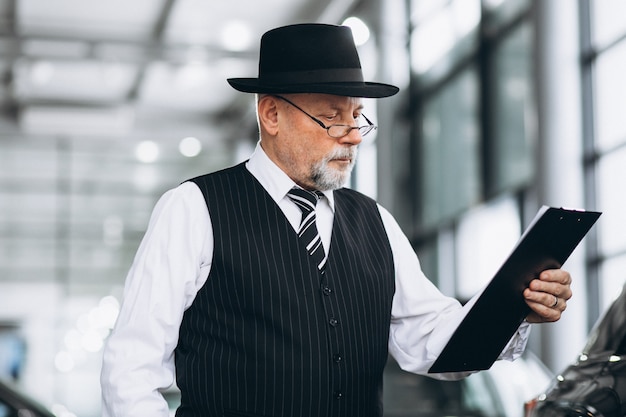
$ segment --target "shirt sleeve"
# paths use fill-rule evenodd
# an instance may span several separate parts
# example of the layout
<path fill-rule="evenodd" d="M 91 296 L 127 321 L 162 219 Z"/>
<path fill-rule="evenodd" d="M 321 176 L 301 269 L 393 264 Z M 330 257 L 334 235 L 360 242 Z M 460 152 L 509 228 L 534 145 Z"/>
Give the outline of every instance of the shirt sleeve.
<path fill-rule="evenodd" d="M 213 234 L 210 220 L 202 194 L 194 183 L 185 183 L 165 193 L 156 204 L 147 229 L 126 279 L 123 303 L 114 329 L 108 339 L 104 351 L 101 378 L 104 417 L 125 417 L 142 416 L 165 417 L 170 415 L 167 404 L 161 392 L 174 383 L 174 360 L 173 353 L 178 341 L 178 332 L 184 311 L 190 306 L 197 292 L 206 280 L 211 263 L 213 244 Z"/>
<path fill-rule="evenodd" d="M 439 355 L 454 331 L 460 323 L 473 303 L 471 299 L 464 307 L 456 299 L 442 294 L 437 288 L 423 273 L 417 256 L 410 243 L 395 220 L 387 210 L 379 205 L 379 210 L 388 236 L 394 259 L 396 288 L 392 305 L 389 344 L 389 352 L 401 368 L 412 373 L 423 374 L 440 379 L 457 379 L 469 374 L 465 373 L 428 374 L 428 370 Z M 529 329 L 528 323 L 523 323 L 501 354 L 500 359 L 513 360 L 521 356 L 527 344 Z"/>

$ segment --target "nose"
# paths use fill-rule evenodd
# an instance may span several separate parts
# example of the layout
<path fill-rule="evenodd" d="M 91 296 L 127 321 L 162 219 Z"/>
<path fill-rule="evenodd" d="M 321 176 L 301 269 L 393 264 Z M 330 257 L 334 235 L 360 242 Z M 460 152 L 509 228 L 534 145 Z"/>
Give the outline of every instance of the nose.
<path fill-rule="evenodd" d="M 361 143 L 363 138 L 361 134 L 358 129 L 352 129 L 348 134 L 338 139 L 338 140 L 340 144 L 351 145 L 357 145 Z"/>

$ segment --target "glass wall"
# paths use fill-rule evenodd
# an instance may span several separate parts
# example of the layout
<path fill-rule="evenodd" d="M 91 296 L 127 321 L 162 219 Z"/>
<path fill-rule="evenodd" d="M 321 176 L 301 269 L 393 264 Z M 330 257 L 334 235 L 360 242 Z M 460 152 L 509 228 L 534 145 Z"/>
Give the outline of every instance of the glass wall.
<path fill-rule="evenodd" d="M 532 22 L 526 21 L 515 27 L 499 42 L 495 44 L 491 52 L 486 89 L 488 93 L 484 119 L 488 128 L 487 170 L 485 179 L 489 196 L 528 185 L 533 179 L 534 171 L 534 159 L 536 131 L 535 126 L 535 108 L 532 90 L 533 80 L 531 72 L 532 38 Z"/>
<path fill-rule="evenodd" d="M 411 0 L 409 4 L 409 41 L 411 80 L 409 105 L 412 176 L 411 180 L 413 221 L 407 229 L 427 275 L 445 292 L 466 300 L 491 274 L 483 261 L 505 246 L 512 249 L 515 239 L 542 202 L 561 179 L 568 181 L 566 188 L 584 195 L 584 209 L 603 211 L 601 219 L 586 240 L 580 290 L 587 320 L 576 319 L 574 325 L 583 327 L 585 333 L 621 290 L 626 280 L 626 222 L 622 219 L 626 198 L 623 192 L 626 161 L 626 126 L 622 102 L 626 92 L 626 19 L 626 3 L 620 0 L 581 1 L 571 5 L 572 13 L 551 17 L 541 1 L 519 0 L 446 1 Z M 556 18 L 569 20 L 582 37 L 572 42 L 576 54 L 570 62 L 556 62 L 542 43 L 558 35 Z M 565 82 L 553 90 L 547 76 L 541 69 L 556 66 L 580 75 L 581 97 L 576 91 L 570 98 L 581 101 L 567 111 L 559 105 Z M 475 235 L 478 229 L 489 235 L 489 222 L 502 225 L 504 235 L 492 238 L 501 245 L 491 247 Z M 561 151 L 580 147 L 571 140 L 583 141 L 584 155 L 558 160 Z M 558 163 L 575 164 L 585 172 L 585 179 L 568 177 L 569 167 L 558 168 Z M 576 134 L 571 138 L 556 137 L 564 132 L 561 122 L 565 114 L 574 117 L 566 122 Z M 556 173 L 559 179 L 543 177 Z M 554 48 L 560 42 L 549 42 Z"/>
<path fill-rule="evenodd" d="M 480 148 L 481 143 L 479 121 L 477 72 L 474 67 L 469 67 L 444 86 L 437 94 L 424 102 L 420 130 L 422 139 L 416 157 L 420 171 L 416 182 L 421 190 L 421 211 L 420 222 L 423 228 L 431 228 L 444 221 L 451 218 L 477 203 L 481 195 Z"/>
<path fill-rule="evenodd" d="M 413 239 L 427 275 L 445 291 L 462 299 L 467 299 L 488 281 L 494 271 L 493 262 L 499 264 L 514 245 L 520 233 L 521 219 L 520 197 L 534 179 L 534 163 L 536 122 L 533 92 L 532 61 L 533 24 L 530 13 L 531 3 L 527 1 L 434 1 L 412 0 L 410 13 L 411 96 L 413 163 L 416 167 L 413 182 L 415 193 L 415 223 Z"/>
<path fill-rule="evenodd" d="M 597 280 L 595 284 L 599 300 L 589 300 L 595 317 L 600 314 L 619 294 L 626 279 L 626 222 L 623 217 L 626 197 L 623 191 L 626 177 L 626 127 L 623 99 L 626 94 L 626 83 L 623 78 L 626 71 L 626 21 L 623 17 L 626 13 L 626 3 L 619 0 L 586 1 L 581 1 L 582 18 L 581 23 L 587 30 L 584 37 L 583 66 L 586 81 L 583 99 L 589 104 L 589 113 L 585 119 L 586 124 L 588 157 L 586 168 L 587 182 L 590 186 L 590 197 L 603 215 L 598 225 L 598 251 L 592 269 Z"/>

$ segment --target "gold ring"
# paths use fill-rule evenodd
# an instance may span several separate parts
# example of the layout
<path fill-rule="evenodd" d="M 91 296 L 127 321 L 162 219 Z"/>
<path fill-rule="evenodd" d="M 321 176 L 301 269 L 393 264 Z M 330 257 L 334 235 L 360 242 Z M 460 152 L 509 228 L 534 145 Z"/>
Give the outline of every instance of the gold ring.
<path fill-rule="evenodd" d="M 558 303 L 558 297 L 554 296 L 554 302 L 552 306 L 550 307 L 552 308 L 556 307 Z"/>

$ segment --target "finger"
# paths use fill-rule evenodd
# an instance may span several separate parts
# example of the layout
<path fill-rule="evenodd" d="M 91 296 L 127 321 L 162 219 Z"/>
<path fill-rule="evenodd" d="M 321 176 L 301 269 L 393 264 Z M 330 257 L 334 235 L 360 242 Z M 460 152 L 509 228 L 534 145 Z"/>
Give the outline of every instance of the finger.
<path fill-rule="evenodd" d="M 551 292 L 538 291 L 534 291 L 527 287 L 523 294 L 527 304 L 533 303 L 538 306 L 542 306 L 543 309 L 539 308 L 540 312 L 544 311 L 548 309 L 557 309 L 561 311 L 561 312 L 565 310 L 566 306 L 567 298 L 558 296 L 558 295 Z"/>
<path fill-rule="evenodd" d="M 560 280 L 556 281 L 549 281 L 541 279 L 535 279 L 530 282 L 529 287 L 530 290 L 536 292 L 541 292 L 545 293 L 549 295 L 553 295 L 566 300 L 571 299 L 572 293 L 570 285 L 562 283 Z M 545 301 L 553 301 L 553 298 L 548 296 Z"/>
<path fill-rule="evenodd" d="M 566 303 L 563 299 L 559 299 L 557 304 L 555 307 L 547 306 L 544 303 L 531 301 L 527 300 L 527 304 L 531 310 L 531 311 L 526 318 L 527 321 L 532 323 L 549 322 L 553 322 L 558 321 L 561 317 L 562 313 L 566 307 Z"/>
<path fill-rule="evenodd" d="M 556 296 L 554 296 L 554 300 L 553 304 L 549 307 L 553 308 L 557 307 L 559 302 L 559 298 Z"/>
<path fill-rule="evenodd" d="M 572 280 L 571 281 L 571 276 L 568 271 L 561 269 L 552 269 L 548 270 L 545 270 L 540 273 L 539 279 L 544 282 L 550 282 L 559 283 L 565 285 L 570 285 Z"/>

